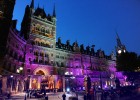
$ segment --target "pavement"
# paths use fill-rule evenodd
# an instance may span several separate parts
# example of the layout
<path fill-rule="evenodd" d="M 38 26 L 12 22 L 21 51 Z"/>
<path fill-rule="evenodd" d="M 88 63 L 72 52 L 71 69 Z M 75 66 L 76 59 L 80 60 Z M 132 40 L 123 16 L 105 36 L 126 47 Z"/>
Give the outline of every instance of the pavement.
<path fill-rule="evenodd" d="M 43 98 L 33 98 L 35 97 L 29 98 L 25 97 L 26 95 L 26 93 L 15 93 L 17 94 L 12 94 L 11 98 L 9 99 L 5 96 L 0 95 L 2 96 L 0 96 L 0 100 L 46 100 Z M 64 93 L 60 92 L 58 93 L 46 93 L 47 97 L 48 95 L 48 100 L 62 100 L 62 94 Z M 66 92 L 66 100 L 69 100 L 69 97 L 72 96 L 76 96 L 75 93 L 71 93 L 67 94 Z M 83 96 L 78 95 L 78 100 L 84 100 L 83 97 Z M 26 98 L 27 99 L 25 99 L 25 98 Z"/>
<path fill-rule="evenodd" d="M 12 94 L 11 98 L 9 99 L 7 97 L 7 96 L 0 95 L 0 100 L 40 100 L 45 100 L 45 98 L 37 98 L 33 97 L 31 98 L 27 98 L 26 95 L 27 94 L 23 92 L 21 93 Z M 48 100 L 64 100 L 62 98 L 63 92 L 60 92 L 56 93 L 46 93 L 47 97 L 48 95 Z M 114 98 L 114 100 L 140 100 L 140 94 L 138 94 L 136 95 L 128 96 L 120 98 Z M 76 97 L 76 94 L 75 93 L 71 93 L 67 94 L 66 92 L 66 100 L 69 100 L 69 97 L 72 96 Z M 84 100 L 83 95 L 78 95 L 78 100 Z M 107 97 L 106 100 L 111 100 L 111 98 L 109 97 Z M 97 100 L 101 100 L 99 97 Z M 24 98 L 26 97 L 26 99 Z"/>

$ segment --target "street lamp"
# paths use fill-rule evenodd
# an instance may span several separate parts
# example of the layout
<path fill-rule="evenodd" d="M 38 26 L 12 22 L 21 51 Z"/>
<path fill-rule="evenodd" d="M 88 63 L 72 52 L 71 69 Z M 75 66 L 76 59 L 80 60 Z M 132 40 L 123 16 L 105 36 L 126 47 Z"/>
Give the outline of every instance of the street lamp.
<path fill-rule="evenodd" d="M 13 84 L 13 75 L 10 76 L 12 82 L 11 83 L 11 90 L 12 92 Z"/>
<path fill-rule="evenodd" d="M 12 78 L 13 78 L 13 75 L 9 76 Z"/>
<path fill-rule="evenodd" d="M 22 72 L 23 71 L 23 67 L 19 67 L 17 70 L 17 72 L 18 74 Z"/>
<path fill-rule="evenodd" d="M 20 71 L 21 70 L 17 69 L 17 73 L 20 73 Z"/>
<path fill-rule="evenodd" d="M 22 71 L 23 69 L 23 67 L 20 67 L 19 70 Z"/>

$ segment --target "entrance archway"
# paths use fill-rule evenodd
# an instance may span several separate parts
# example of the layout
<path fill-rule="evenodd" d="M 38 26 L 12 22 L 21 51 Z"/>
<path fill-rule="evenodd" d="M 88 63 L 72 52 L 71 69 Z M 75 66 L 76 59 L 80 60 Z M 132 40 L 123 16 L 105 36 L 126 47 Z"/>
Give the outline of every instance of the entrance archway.
<path fill-rule="evenodd" d="M 45 73 L 41 70 L 40 70 L 36 72 L 36 75 L 45 75 Z"/>
<path fill-rule="evenodd" d="M 47 69 L 44 67 L 40 67 L 36 68 L 33 72 L 33 75 L 45 75 L 45 76 L 50 74 L 49 70 L 51 69 Z"/>

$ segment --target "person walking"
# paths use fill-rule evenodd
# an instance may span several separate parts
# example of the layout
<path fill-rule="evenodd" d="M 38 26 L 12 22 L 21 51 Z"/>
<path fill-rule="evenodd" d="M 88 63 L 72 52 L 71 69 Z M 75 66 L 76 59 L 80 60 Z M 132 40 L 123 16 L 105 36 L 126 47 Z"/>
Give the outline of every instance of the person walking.
<path fill-rule="evenodd" d="M 66 95 L 65 92 L 62 96 L 63 100 L 66 100 Z"/>
<path fill-rule="evenodd" d="M 26 100 L 26 93 L 24 99 L 25 100 Z"/>

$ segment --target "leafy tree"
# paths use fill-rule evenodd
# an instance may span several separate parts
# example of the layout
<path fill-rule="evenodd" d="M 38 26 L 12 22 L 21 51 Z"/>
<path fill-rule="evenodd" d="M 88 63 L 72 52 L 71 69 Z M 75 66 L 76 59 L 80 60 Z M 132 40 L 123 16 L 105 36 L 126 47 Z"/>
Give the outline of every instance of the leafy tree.
<path fill-rule="evenodd" d="M 120 71 L 125 71 L 134 72 L 138 67 L 138 57 L 136 53 L 132 52 L 125 52 L 127 53 L 123 53 L 117 56 L 117 70 Z"/>

